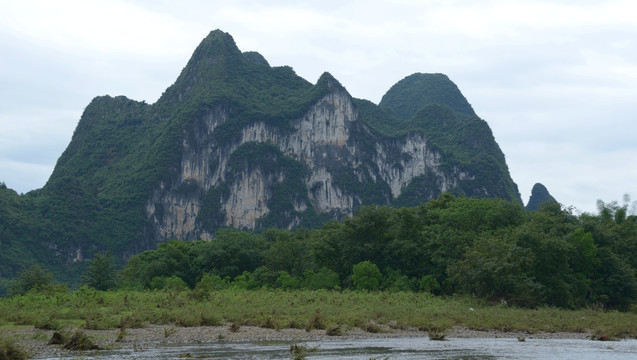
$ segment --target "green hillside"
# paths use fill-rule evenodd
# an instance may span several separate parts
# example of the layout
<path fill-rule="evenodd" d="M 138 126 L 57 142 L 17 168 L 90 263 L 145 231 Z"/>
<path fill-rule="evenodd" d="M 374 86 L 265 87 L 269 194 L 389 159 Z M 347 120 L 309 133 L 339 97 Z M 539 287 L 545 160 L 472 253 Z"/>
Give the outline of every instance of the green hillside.
<path fill-rule="evenodd" d="M 258 228 L 286 225 L 283 220 L 298 218 L 298 225 L 315 227 L 338 215 L 318 212 L 310 205 L 304 210 L 293 210 L 294 204 L 306 200 L 311 189 L 304 188 L 307 168 L 272 145 L 247 143 L 234 148 L 243 128 L 257 121 L 262 122 L 284 134 L 296 131 L 289 122 L 304 115 L 320 99 L 330 92 L 347 92 L 330 74 L 324 72 L 315 85 L 300 77 L 289 66 L 273 67 L 257 52 L 240 52 L 230 34 L 215 29 L 202 41 L 173 85 L 167 89 L 156 103 L 149 104 L 122 97 L 100 96 L 93 99 L 82 115 L 68 147 L 61 155 L 50 178 L 44 187 L 21 196 L 2 185 L 0 193 L 0 282 L 15 275 L 22 267 L 37 263 L 51 270 L 58 279 L 76 283 L 88 260 L 98 252 L 110 251 L 119 265 L 138 252 L 156 247 L 159 242 L 147 213 L 148 202 L 156 189 L 173 184 L 179 173 L 184 142 L 196 143 L 199 136 L 194 130 L 206 115 L 220 108 L 228 118 L 215 127 L 211 135 L 217 146 L 234 150 L 224 180 L 209 190 L 183 184 L 174 191 L 192 194 L 206 199 L 197 218 L 197 226 L 212 233 L 225 225 L 218 205 L 224 190 L 240 169 L 257 167 L 269 174 L 284 178 L 274 186 L 268 204 L 270 215 L 258 220 Z M 463 180 L 453 192 L 459 195 L 496 197 L 520 202 L 517 188 L 510 177 L 504 158 L 486 122 L 478 118 L 455 85 L 446 76 L 439 74 L 414 74 L 401 81 L 389 90 L 378 106 L 366 100 L 353 100 L 360 121 L 352 131 L 363 154 L 358 160 L 369 168 L 374 165 L 370 153 L 375 147 L 374 142 L 404 138 L 410 131 L 424 134 L 430 146 L 441 154 L 443 170 L 472 174 L 473 179 Z M 333 166 L 333 183 L 362 204 L 415 205 L 440 195 L 439 183 L 429 175 L 422 175 L 412 180 L 397 199 L 392 200 L 389 186 L 369 171 L 357 173 L 342 164 Z"/>

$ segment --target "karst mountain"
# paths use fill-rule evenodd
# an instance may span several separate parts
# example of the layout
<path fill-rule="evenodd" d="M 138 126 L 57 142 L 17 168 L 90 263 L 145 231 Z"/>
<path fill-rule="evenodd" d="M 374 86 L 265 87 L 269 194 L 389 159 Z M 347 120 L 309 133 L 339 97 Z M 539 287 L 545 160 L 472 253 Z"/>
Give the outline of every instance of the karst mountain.
<path fill-rule="evenodd" d="M 353 215 L 362 205 L 415 206 L 448 192 L 458 195 L 501 198 L 521 203 L 519 192 L 509 173 L 505 159 L 487 123 L 479 117 L 454 83 L 446 75 L 417 73 L 400 80 L 388 90 L 379 104 L 353 97 L 338 80 L 326 72 L 314 84 L 298 76 L 291 67 L 273 67 L 257 52 L 242 52 L 229 34 L 214 30 L 201 42 L 177 79 L 153 105 L 122 97 L 98 96 L 87 105 L 68 146 L 59 159 L 45 187 L 20 196 L 4 186 L 0 190 L 2 224 L 0 230 L 0 277 L 14 275 L 22 266 L 35 262 L 70 269 L 98 252 L 108 251 L 121 260 L 170 239 L 193 240 L 213 238 L 218 229 L 228 227 L 256 230 L 272 227 L 317 227 L 329 220 Z"/>

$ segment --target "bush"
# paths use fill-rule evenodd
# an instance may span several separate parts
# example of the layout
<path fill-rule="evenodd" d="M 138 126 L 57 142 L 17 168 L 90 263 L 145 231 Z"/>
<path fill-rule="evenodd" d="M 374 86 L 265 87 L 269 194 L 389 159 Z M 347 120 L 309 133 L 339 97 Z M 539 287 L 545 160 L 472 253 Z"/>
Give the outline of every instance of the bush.
<path fill-rule="evenodd" d="M 37 329 L 48 330 L 59 330 L 63 327 L 59 320 L 55 319 L 52 315 L 48 319 L 42 320 L 36 320 L 34 327 Z"/>
<path fill-rule="evenodd" d="M 374 291 L 379 289 L 382 275 L 377 265 L 374 264 L 369 261 L 363 261 L 353 266 L 353 274 L 352 279 L 354 286 L 357 290 L 363 290 Z"/>
<path fill-rule="evenodd" d="M 305 279 L 305 287 L 312 290 L 325 289 L 332 289 L 337 288 L 340 284 L 340 278 L 338 274 L 334 271 L 326 267 L 322 267 L 317 273 L 308 270 L 304 273 Z"/>
<path fill-rule="evenodd" d="M 61 345 L 65 343 L 66 343 L 68 336 L 65 334 L 59 331 L 55 331 L 52 335 L 48 343 L 46 344 L 51 345 Z"/>
<path fill-rule="evenodd" d="M 42 289 L 53 285 L 54 279 L 53 275 L 49 272 L 43 269 L 38 265 L 34 265 L 29 268 L 24 268 L 15 280 L 12 281 L 9 287 L 9 296 L 22 295 L 33 289 Z"/>
<path fill-rule="evenodd" d="M 157 290 L 165 290 L 182 291 L 187 290 L 188 286 L 185 281 L 184 281 L 179 277 L 175 275 L 169 277 L 155 277 L 151 280 L 149 285 L 150 289 Z"/>
<path fill-rule="evenodd" d="M 196 285 L 195 289 L 199 291 L 206 292 L 223 289 L 227 287 L 227 283 L 222 280 L 220 276 L 210 273 L 208 273 L 203 275 L 201 279 Z"/>
<path fill-rule="evenodd" d="M 95 344 L 88 336 L 81 331 L 78 330 L 72 335 L 64 345 L 64 349 L 71 350 L 98 350 L 101 348 Z"/>
<path fill-rule="evenodd" d="M 441 287 L 439 283 L 435 277 L 431 275 L 426 275 L 421 278 L 419 285 L 419 290 L 424 292 L 428 292 L 433 294 L 437 294 L 441 291 Z"/>
<path fill-rule="evenodd" d="M 297 277 L 291 275 L 285 271 L 281 271 L 275 283 L 275 285 L 279 288 L 286 290 L 299 289 L 301 286 L 301 280 Z"/>
<path fill-rule="evenodd" d="M 0 360 L 17 360 L 28 359 L 29 357 L 28 355 L 23 349 L 7 340 L 0 340 Z"/>
<path fill-rule="evenodd" d="M 308 332 L 312 330 L 313 329 L 317 329 L 322 330 L 326 328 L 324 316 L 322 314 L 320 309 L 316 309 L 316 310 L 314 314 L 308 321 L 307 325 L 305 329 Z"/>

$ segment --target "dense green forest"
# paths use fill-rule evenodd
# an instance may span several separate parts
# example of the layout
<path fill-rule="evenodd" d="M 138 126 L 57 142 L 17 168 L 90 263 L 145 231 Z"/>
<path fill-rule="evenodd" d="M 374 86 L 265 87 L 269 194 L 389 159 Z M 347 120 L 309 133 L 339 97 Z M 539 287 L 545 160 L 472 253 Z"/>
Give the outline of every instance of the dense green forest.
<path fill-rule="evenodd" d="M 362 207 L 354 217 L 338 222 L 332 220 L 317 230 L 299 229 L 295 231 L 271 229 L 259 233 L 228 229 L 221 230 L 213 240 L 192 242 L 170 241 L 152 249 L 131 257 L 114 282 L 115 270 L 108 254 L 101 254 L 92 260 L 84 277 L 84 283 L 101 290 L 112 288 L 145 289 L 190 288 L 200 292 L 229 288 L 259 289 L 263 287 L 285 289 L 342 289 L 428 292 L 438 295 L 469 294 L 488 301 L 508 303 L 526 307 L 555 306 L 567 308 L 596 307 L 626 310 L 637 303 L 637 216 L 628 214 L 628 205 L 620 206 L 616 202 L 601 204 L 599 215 L 576 215 L 554 202 L 546 202 L 536 211 L 526 212 L 520 204 L 499 199 L 476 199 L 443 194 L 437 199 L 416 207 L 398 209 L 385 206 Z M 21 275 L 9 289 L 18 295 L 34 281 Z M 33 269 L 24 271 L 34 278 Z M 47 277 L 42 283 L 52 283 Z"/>

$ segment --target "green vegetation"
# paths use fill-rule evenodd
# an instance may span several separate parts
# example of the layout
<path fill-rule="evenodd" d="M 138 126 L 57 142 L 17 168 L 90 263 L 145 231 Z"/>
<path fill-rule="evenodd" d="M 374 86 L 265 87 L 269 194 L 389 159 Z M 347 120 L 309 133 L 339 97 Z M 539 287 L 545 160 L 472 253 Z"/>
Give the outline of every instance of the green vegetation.
<path fill-rule="evenodd" d="M 530 199 L 525 207 L 526 210 L 533 211 L 538 210 L 541 204 L 548 201 L 556 201 L 556 199 L 550 194 L 545 186 L 537 182 L 533 187 L 531 193 Z"/>
<path fill-rule="evenodd" d="M 71 262 L 80 252 L 84 257 L 92 258 L 94 254 L 110 251 L 116 259 L 156 246 L 156 240 L 147 238 L 145 204 L 158 184 L 173 178 L 177 172 L 183 138 L 195 142 L 197 127 L 205 116 L 220 108 L 231 109 L 231 118 L 215 129 L 214 136 L 230 142 L 245 124 L 257 119 L 282 129 L 289 129 L 288 121 L 306 111 L 333 86 L 341 86 L 328 74 L 323 75 L 315 86 L 295 74 L 290 67 L 271 67 L 256 53 L 241 54 L 230 35 L 214 30 L 199 46 L 175 83 L 167 89 L 158 102 L 152 105 L 120 97 L 101 96 L 94 99 L 86 108 L 69 145 L 59 159 L 52 175 L 44 188 L 21 196 L 0 184 L 0 236 L 0 279 L 14 276 L 23 267 L 36 263 L 53 271 L 56 277 L 76 285 L 87 264 Z M 56 256 L 50 256 L 48 249 L 55 249 Z M 265 219 L 266 224 L 275 224 L 274 219 Z M 294 174 L 290 181 L 299 180 L 298 175 Z"/>
<path fill-rule="evenodd" d="M 39 265 L 34 265 L 27 269 L 25 267 L 20 274 L 11 284 L 9 290 L 9 296 L 22 295 L 32 289 L 40 289 L 52 286 L 54 281 L 54 278 L 52 274 L 44 270 Z"/>
<path fill-rule="evenodd" d="M 637 243 L 637 216 L 628 214 L 626 205 L 600 202 L 600 215 L 575 215 L 551 201 L 542 205 L 539 211 L 525 212 L 519 204 L 496 199 L 462 198 L 443 193 L 438 199 L 414 208 L 363 207 L 355 217 L 341 222 L 329 222 L 320 229 L 294 231 L 271 229 L 258 234 L 226 228 L 210 241 L 187 242 L 171 241 L 132 257 L 123 270 L 115 290 L 101 291 L 87 285 L 75 291 L 50 283 L 51 275 L 39 267 L 26 268 L 11 285 L 26 284 L 14 296 L 0 299 L 0 324 L 5 327 L 26 326 L 59 331 L 57 343 L 91 344 L 80 334 L 74 337 L 62 329 L 120 329 L 117 339 L 125 337 L 126 329 L 155 324 L 164 326 L 166 338 L 170 336 L 174 326 L 228 326 L 234 332 L 242 326 L 320 330 L 336 337 L 355 327 L 374 333 L 410 328 L 425 330 L 432 339 L 444 339 L 451 327 L 460 326 L 478 330 L 591 332 L 596 339 L 637 337 L 637 282 L 635 278 Z M 90 267 L 110 268 L 108 255 L 96 257 Z"/>
<path fill-rule="evenodd" d="M 427 74 L 417 73 L 406 77 L 391 87 L 383 97 L 380 103 L 380 107 L 393 114 L 400 119 L 410 119 L 426 105 L 433 104 L 445 104 L 460 117 L 470 117 L 476 115 L 471 106 L 461 93 L 456 85 L 445 74 Z M 418 92 L 413 90 L 418 88 Z"/>
<path fill-rule="evenodd" d="M 5 339 L 0 339 L 0 360 L 19 360 L 28 359 L 29 357 L 28 353 L 23 350 L 22 348 L 10 341 Z"/>
<path fill-rule="evenodd" d="M 209 241 L 185 242 L 171 241 L 132 257 L 122 271 L 123 286 L 132 289 L 191 289 L 204 299 L 210 291 L 225 289 L 345 289 L 426 292 L 438 295 L 468 294 L 495 303 L 502 301 L 524 307 L 556 306 L 566 308 L 595 307 L 628 310 L 637 303 L 637 216 L 627 216 L 624 208 L 613 203 L 601 209 L 600 215 L 583 214 L 578 217 L 554 202 L 546 202 L 538 211 L 526 212 L 520 204 L 497 199 L 474 199 L 443 194 L 438 199 L 417 207 L 396 209 L 386 206 L 361 208 L 357 215 L 342 222 L 330 222 L 315 230 L 300 229 L 295 231 L 272 229 L 259 233 L 227 229 L 218 232 L 217 237 Z"/>
<path fill-rule="evenodd" d="M 366 100 L 355 100 L 360 118 L 377 131 L 386 136 L 398 137 L 410 132 L 419 132 L 425 136 L 431 148 L 442 155 L 442 166 L 447 172 L 456 176 L 462 172 L 469 173 L 473 178 L 459 182 L 459 187 L 450 191 L 457 195 L 484 197 L 485 191 L 492 196 L 514 201 L 520 201 L 517 185 L 510 178 L 504 155 L 495 140 L 488 124 L 470 111 L 454 111 L 451 104 L 459 98 L 466 103 L 463 96 L 446 76 L 440 75 L 448 82 L 447 87 L 456 89 L 454 93 L 448 95 L 448 99 L 441 95 L 416 104 L 418 108 L 414 111 L 399 111 L 404 117 L 394 117 L 390 115 L 395 107 L 403 106 L 398 104 L 387 104 L 384 97 L 378 107 Z M 392 203 L 397 206 L 413 206 L 418 204 L 424 199 L 431 199 L 440 195 L 440 184 L 436 183 L 436 177 L 429 175 L 421 175 L 413 180 Z M 427 74 L 416 74 L 426 77 L 423 81 L 401 85 L 402 91 L 409 91 L 414 94 L 427 93 L 434 84 L 429 84 Z"/>
<path fill-rule="evenodd" d="M 53 315 L 68 329 L 74 329 L 101 314 L 93 329 L 116 329 L 131 319 L 143 326 L 154 324 L 164 327 L 165 336 L 169 337 L 174 331 L 174 326 L 230 326 L 237 329 L 241 326 L 256 326 L 270 328 L 291 328 L 329 331 L 337 336 L 355 327 L 373 332 L 391 332 L 395 329 L 417 328 L 424 331 L 444 333 L 456 325 L 478 330 L 524 331 L 531 333 L 542 331 L 556 331 L 602 333 L 615 338 L 637 337 L 637 312 L 601 311 L 589 309 L 569 310 L 546 307 L 530 310 L 504 304 L 490 305 L 480 300 L 464 296 L 440 297 L 428 293 L 309 290 L 284 291 L 275 289 L 248 290 L 237 288 L 209 291 L 204 298 L 195 290 L 173 291 L 169 290 L 147 291 L 122 290 L 105 292 L 83 288 L 76 291 L 61 292 L 51 296 L 34 292 L 11 298 L 0 299 L 0 319 L 11 324 L 33 325 L 38 318 Z M 60 343 L 70 343 L 74 335 L 62 331 Z M 87 344 L 79 334 L 76 343 Z"/>
<path fill-rule="evenodd" d="M 442 74 L 422 74 L 418 73 L 409 76 L 395 84 L 383 97 L 378 106 L 366 100 L 355 100 L 361 119 L 381 134 L 394 137 L 403 135 L 409 132 L 422 132 L 431 146 L 442 154 L 443 166 L 450 173 L 468 172 L 474 177 L 459 183 L 459 188 L 452 190 L 456 195 L 473 196 L 484 196 L 485 191 L 492 196 L 514 201 L 521 201 L 517 187 L 510 177 L 504 155 L 497 144 L 487 123 L 478 117 L 457 87 L 448 77 Z M 430 192 L 441 187 L 430 179 L 423 176 L 412 183 L 394 203 L 399 206 L 415 206 L 422 200 L 434 198 L 440 194 Z"/>
<path fill-rule="evenodd" d="M 235 149 L 245 126 L 258 122 L 282 135 L 293 130 L 290 121 L 303 115 L 328 93 L 346 94 L 346 90 L 327 72 L 314 85 L 295 74 L 290 67 L 271 67 L 259 53 L 239 51 L 231 36 L 220 31 L 212 31 L 199 45 L 173 85 L 169 87 L 154 105 L 122 97 L 98 96 L 86 107 L 68 147 L 60 157 L 52 175 L 44 188 L 20 195 L 0 184 L 0 296 L 9 293 L 8 279 L 16 276 L 22 268 L 37 264 L 74 288 L 85 282 L 100 288 L 112 288 L 111 278 L 97 279 L 99 272 L 86 276 L 87 268 L 97 269 L 98 265 L 87 262 L 100 254 L 112 254 L 111 265 L 120 268 L 130 256 L 158 246 L 153 220 L 147 217 L 147 207 L 155 206 L 157 218 L 161 218 L 164 203 L 148 204 L 159 189 L 204 200 L 195 226 L 214 235 L 227 222 L 218 200 L 227 198 L 232 181 L 243 170 L 263 171 L 275 179 L 267 190 L 273 193 L 266 204 L 270 212 L 257 222 L 257 229 L 290 225 L 317 228 L 329 220 L 341 217 L 343 213 L 320 213 L 308 202 L 308 193 L 320 190 L 306 188 L 308 170 L 303 163 L 293 159 L 271 144 L 246 143 Z M 371 127 L 372 131 L 358 123 L 352 124 L 351 137 L 360 151 L 362 163 L 372 164 L 376 141 L 391 142 L 411 130 L 422 133 L 436 153 L 442 155 L 444 172 L 452 179 L 469 174 L 453 191 L 457 195 L 493 196 L 511 200 L 520 199 L 515 185 L 511 180 L 502 155 L 486 123 L 478 118 L 457 88 L 446 76 L 438 74 L 415 74 L 392 87 L 379 106 L 363 100 L 354 100 L 360 120 Z M 414 206 L 439 195 L 441 187 L 434 177 L 424 175 L 414 179 L 399 198 L 392 201 L 391 190 L 370 165 L 364 165 L 357 170 L 336 161 L 328 165 L 334 185 L 355 199 L 353 206 L 379 204 L 398 206 Z M 208 190 L 193 180 L 176 185 L 185 145 L 195 151 L 210 151 L 231 156 L 227 170 L 219 183 Z M 325 266 L 346 281 L 351 271 Z M 285 286 L 295 287 L 295 280 L 306 275 L 301 272 L 291 275 L 291 282 L 281 279 Z M 228 159 L 212 159 L 209 164 L 212 172 Z M 217 121 L 214 126 L 208 122 L 212 117 Z M 317 273 L 320 266 L 310 270 Z"/>
<path fill-rule="evenodd" d="M 422 292 L 448 296 L 466 294 L 495 303 L 503 301 L 522 307 L 602 308 L 626 311 L 637 305 L 637 216 L 627 214 L 627 206 L 600 203 L 600 215 L 583 214 L 578 217 L 555 202 L 545 202 L 538 211 L 526 212 L 520 204 L 497 199 L 466 198 L 443 194 L 437 199 L 417 207 L 396 209 L 386 206 L 362 207 L 356 215 L 341 222 L 332 221 L 315 230 L 299 229 L 295 231 L 271 229 L 258 233 L 229 229 L 220 230 L 212 240 L 191 242 L 170 241 L 131 257 L 119 275 L 115 275 L 110 255 L 98 255 L 91 260 L 83 276 L 85 285 L 97 289 L 125 288 L 181 291 L 192 289 L 194 296 L 204 299 L 213 291 L 227 289 L 344 289 Z M 53 293 L 64 291 L 66 287 L 53 284 L 53 276 L 38 266 L 26 268 L 9 284 L 10 294 L 15 296 L 34 291 Z M 50 326 L 57 326 L 51 317 Z"/>
<path fill-rule="evenodd" d="M 98 253 L 89 262 L 88 268 L 82 277 L 83 283 L 98 290 L 107 290 L 115 287 L 117 283 L 116 270 L 112 261 L 110 254 L 105 254 L 105 255 Z"/>
<path fill-rule="evenodd" d="M 380 283 L 382 278 L 382 274 L 377 266 L 369 261 L 364 261 L 353 266 L 353 270 L 352 279 L 353 285 L 356 290 L 365 290 L 372 291 L 380 289 Z"/>

